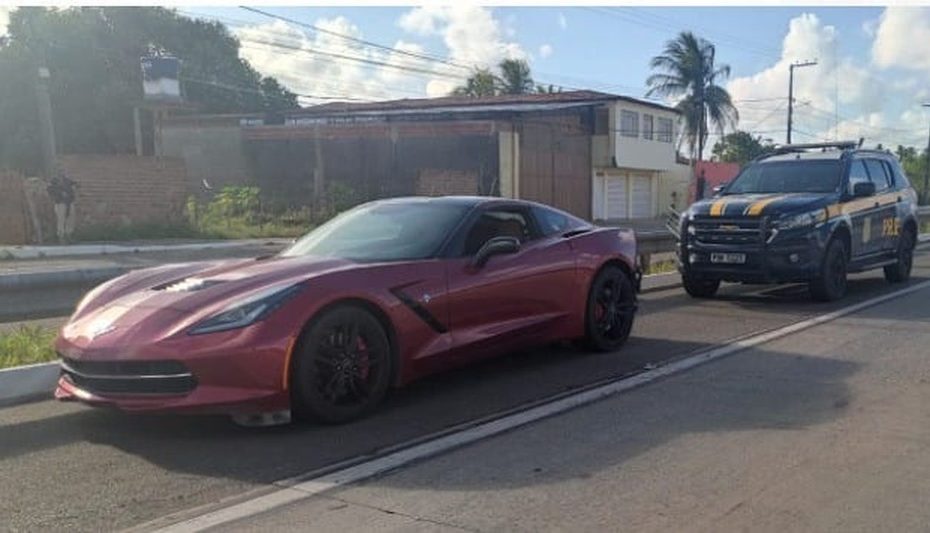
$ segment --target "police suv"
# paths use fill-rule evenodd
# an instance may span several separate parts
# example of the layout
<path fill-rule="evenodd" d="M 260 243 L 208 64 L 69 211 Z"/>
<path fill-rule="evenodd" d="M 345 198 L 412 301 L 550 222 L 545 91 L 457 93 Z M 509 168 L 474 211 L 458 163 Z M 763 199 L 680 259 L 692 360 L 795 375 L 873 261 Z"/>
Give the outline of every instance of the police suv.
<path fill-rule="evenodd" d="M 693 297 L 712 297 L 722 281 L 750 283 L 807 282 L 814 300 L 829 301 L 843 298 L 847 289 L 847 274 L 882 267 L 888 282 L 904 282 L 910 277 L 917 234 L 917 197 L 895 157 L 886 152 L 860 149 L 856 142 L 786 145 L 747 164 L 733 180 L 719 189 L 713 198 L 695 203 L 681 215 L 678 225 L 678 265 L 686 291 Z"/>

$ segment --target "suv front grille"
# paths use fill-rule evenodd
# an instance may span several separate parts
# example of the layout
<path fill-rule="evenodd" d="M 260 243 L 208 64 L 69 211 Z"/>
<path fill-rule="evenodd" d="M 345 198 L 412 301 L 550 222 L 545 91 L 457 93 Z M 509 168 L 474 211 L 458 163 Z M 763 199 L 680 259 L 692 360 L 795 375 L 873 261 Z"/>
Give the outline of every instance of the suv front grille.
<path fill-rule="evenodd" d="M 771 230 L 764 229 L 763 218 L 759 217 L 737 217 L 731 218 L 696 216 L 689 223 L 692 239 L 701 244 L 728 245 L 744 245 L 751 244 L 760 245 L 771 236 Z"/>
<path fill-rule="evenodd" d="M 61 371 L 74 385 L 91 393 L 103 395 L 113 394 L 180 395 L 190 393 L 196 386 L 196 380 L 186 366 L 177 361 L 82 361 L 61 357 Z"/>

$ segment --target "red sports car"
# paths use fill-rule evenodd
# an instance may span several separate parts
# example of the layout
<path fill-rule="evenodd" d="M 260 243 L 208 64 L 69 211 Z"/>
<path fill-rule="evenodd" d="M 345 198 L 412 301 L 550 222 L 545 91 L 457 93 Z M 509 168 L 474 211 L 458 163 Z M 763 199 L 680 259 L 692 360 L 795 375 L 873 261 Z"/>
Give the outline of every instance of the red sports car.
<path fill-rule="evenodd" d="M 88 293 L 62 330 L 56 344 L 63 368 L 55 397 L 127 410 L 230 414 L 241 424 L 287 423 L 292 415 L 327 422 L 347 421 L 368 412 L 382 400 L 390 387 L 403 385 L 421 376 L 518 348 L 563 340 L 583 340 L 592 350 L 616 350 L 627 338 L 633 325 L 639 279 L 633 231 L 597 227 L 565 213 L 540 204 L 496 198 L 448 197 L 388 199 L 355 207 L 314 230 L 278 255 L 255 259 L 170 265 L 134 271 L 105 283 Z"/>

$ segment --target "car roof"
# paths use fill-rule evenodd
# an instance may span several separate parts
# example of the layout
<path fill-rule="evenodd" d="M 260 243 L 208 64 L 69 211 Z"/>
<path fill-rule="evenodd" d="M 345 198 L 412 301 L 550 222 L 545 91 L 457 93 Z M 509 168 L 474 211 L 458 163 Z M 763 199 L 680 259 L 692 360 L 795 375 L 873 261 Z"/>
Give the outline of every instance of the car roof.
<path fill-rule="evenodd" d="M 370 203 L 385 204 L 417 204 L 424 203 L 444 205 L 467 206 L 471 207 L 488 204 L 511 203 L 517 203 L 525 205 L 542 205 L 527 200 L 488 196 L 448 195 L 450 196 L 410 196 L 398 197 L 376 200 Z"/>

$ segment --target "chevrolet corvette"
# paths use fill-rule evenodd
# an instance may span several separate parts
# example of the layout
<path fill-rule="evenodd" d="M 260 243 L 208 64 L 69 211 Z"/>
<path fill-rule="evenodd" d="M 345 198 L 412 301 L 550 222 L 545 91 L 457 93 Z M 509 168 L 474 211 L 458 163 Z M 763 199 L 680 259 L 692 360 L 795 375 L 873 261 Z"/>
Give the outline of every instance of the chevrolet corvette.
<path fill-rule="evenodd" d="M 55 394 L 58 399 L 130 411 L 224 414 L 245 425 L 288 423 L 292 417 L 330 423 L 348 422 L 373 410 L 391 389 L 436 372 L 517 349 L 561 341 L 579 341 L 596 351 L 616 351 L 627 339 L 633 326 L 639 285 L 634 232 L 598 227 L 553 208 L 532 202 L 482 197 L 417 198 L 379 200 L 352 208 L 308 233 L 279 254 L 259 258 L 167 265 L 133 271 L 94 288 L 81 301 L 55 341 L 62 371 Z"/>

